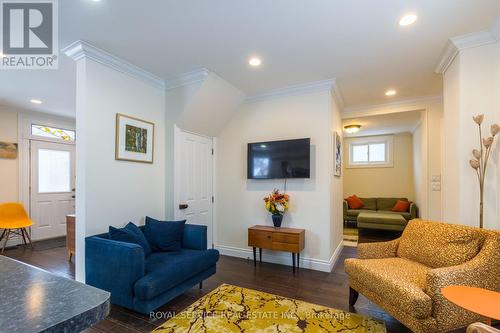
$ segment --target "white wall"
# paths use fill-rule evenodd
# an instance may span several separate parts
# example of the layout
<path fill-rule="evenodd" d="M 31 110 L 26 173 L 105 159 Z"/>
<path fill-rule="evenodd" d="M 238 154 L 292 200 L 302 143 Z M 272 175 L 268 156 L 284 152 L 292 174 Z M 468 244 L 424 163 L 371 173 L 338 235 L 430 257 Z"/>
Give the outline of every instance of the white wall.
<path fill-rule="evenodd" d="M 14 159 L 8 159 L 0 158 L 0 203 L 11 202 L 18 202 L 18 180 L 19 182 L 18 173 L 18 158 Z M 0 141 L 11 143 L 18 143 L 18 113 L 6 107 L 0 107 Z"/>
<path fill-rule="evenodd" d="M 331 126 L 330 131 L 331 131 L 330 146 L 329 151 L 331 152 L 330 157 L 329 171 L 330 173 L 330 252 L 332 257 L 336 259 L 342 249 L 343 239 L 343 189 L 345 176 L 343 174 L 339 177 L 335 176 L 333 171 L 335 164 L 335 160 L 334 133 L 336 132 L 341 136 L 342 144 L 344 145 L 342 121 L 339 107 L 335 101 L 333 98 L 331 102 L 330 122 Z M 345 155 L 342 155 L 343 160 L 342 163 L 345 163 Z"/>
<path fill-rule="evenodd" d="M 500 64 L 500 44 L 497 43 L 461 50 L 444 74 L 444 177 L 443 181 L 444 219 L 448 222 L 475 226 L 479 226 L 479 194 L 477 178 L 474 171 L 469 165 L 472 149 L 479 148 L 477 126 L 472 120 L 472 115 L 485 114 L 484 131 L 488 136 L 490 123 L 500 123 Z M 485 228 L 500 229 L 500 145 L 497 144 L 491 156 L 485 183 Z"/>
<path fill-rule="evenodd" d="M 424 116 L 425 126 L 423 131 L 422 144 L 426 144 L 426 149 L 422 150 L 426 153 L 424 158 L 428 162 L 423 164 L 427 169 L 422 178 L 422 188 L 427 189 L 427 204 L 422 211 L 421 217 L 437 221 L 443 221 L 442 210 L 442 198 L 441 185 L 442 181 L 443 139 L 443 102 L 439 100 L 429 104 L 425 111 Z M 436 178 L 434 184 L 438 186 L 433 188 L 433 176 Z"/>
<path fill-rule="evenodd" d="M 422 218 L 426 218 L 428 209 L 427 204 L 427 197 L 426 178 L 425 176 L 427 172 L 427 147 L 426 143 L 427 129 L 425 125 L 425 121 L 426 115 L 422 113 L 420 122 L 413 132 L 412 143 L 413 148 L 412 151 L 413 156 L 412 157 L 413 166 L 412 170 L 413 174 L 413 181 L 415 196 L 413 200 L 417 205 L 419 209 L 419 216 Z"/>
<path fill-rule="evenodd" d="M 341 207 L 333 216 L 331 207 L 340 207 L 342 197 L 335 199 L 342 192 L 340 180 L 331 178 L 333 167 L 333 149 L 331 129 L 340 129 L 340 117 L 337 109 L 333 109 L 330 92 L 322 91 L 300 95 L 280 97 L 244 104 L 226 126 L 217 138 L 216 159 L 216 200 L 217 204 L 216 221 L 216 247 L 224 254 L 246 257 L 252 256 L 247 244 L 247 228 L 257 224 L 272 225 L 270 214 L 264 209 L 263 197 L 275 188 L 284 189 L 284 180 L 246 180 L 247 143 L 253 142 L 299 138 L 311 138 L 311 179 L 288 180 L 287 193 L 291 195 L 290 211 L 286 214 L 283 222 L 284 226 L 306 229 L 306 247 L 301 256 L 303 266 L 326 271 L 331 269 L 333 249 L 339 246 L 341 237 Z M 264 251 L 264 260 L 291 265 L 289 254 Z M 333 200 L 339 201 L 336 205 Z"/>
<path fill-rule="evenodd" d="M 84 237 L 108 231 L 109 225 L 120 227 L 131 221 L 137 224 L 143 223 L 143 218 L 147 215 L 159 218 L 165 218 L 165 152 L 164 148 L 165 136 L 165 93 L 162 89 L 84 57 L 77 61 L 77 97 L 76 118 L 78 138 L 77 143 L 77 184 L 76 203 L 77 225 L 76 278 L 84 282 Z M 115 160 L 115 117 L 118 112 L 155 123 L 155 147 L 153 164 L 138 163 Z"/>
<path fill-rule="evenodd" d="M 222 130 L 231 118 L 233 114 L 244 99 L 244 94 L 239 90 L 224 80 L 214 73 L 210 73 L 183 111 L 179 116 L 177 122 L 177 126 L 181 129 L 211 137 L 217 136 Z"/>

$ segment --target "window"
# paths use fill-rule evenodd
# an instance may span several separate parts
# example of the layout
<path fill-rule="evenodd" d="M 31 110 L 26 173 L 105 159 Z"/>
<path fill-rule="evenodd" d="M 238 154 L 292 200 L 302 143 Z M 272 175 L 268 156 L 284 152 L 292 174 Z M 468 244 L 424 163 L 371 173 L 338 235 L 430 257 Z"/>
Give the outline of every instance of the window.
<path fill-rule="evenodd" d="M 42 149 L 38 149 L 38 193 L 50 193 L 71 192 L 71 174 L 70 170 L 71 164 L 69 151 L 56 150 Z"/>
<path fill-rule="evenodd" d="M 348 144 L 349 150 L 348 152 L 349 156 L 348 160 L 349 162 L 347 167 L 355 168 L 356 167 L 388 167 L 392 166 L 392 146 L 393 140 L 392 136 L 382 136 L 380 137 L 361 137 L 348 139 Z"/>
<path fill-rule="evenodd" d="M 31 127 L 31 134 L 34 136 L 39 136 L 52 139 L 67 141 L 75 141 L 76 134 L 74 130 L 70 130 L 51 127 L 47 126 L 32 124 Z"/>

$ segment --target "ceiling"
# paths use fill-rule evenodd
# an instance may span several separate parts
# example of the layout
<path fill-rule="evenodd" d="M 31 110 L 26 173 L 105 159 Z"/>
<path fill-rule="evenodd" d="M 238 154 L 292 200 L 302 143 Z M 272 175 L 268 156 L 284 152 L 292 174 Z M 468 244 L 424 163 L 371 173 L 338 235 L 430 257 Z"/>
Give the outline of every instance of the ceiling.
<path fill-rule="evenodd" d="M 433 72 L 447 41 L 451 37 L 488 28 L 500 13 L 500 0 L 353 0 L 275 0 L 271 1 L 197 0 L 103 0 L 99 3 L 88 0 L 59 1 L 59 35 L 61 48 L 79 39 L 87 41 L 165 79 L 203 67 L 213 71 L 248 95 L 258 94 L 277 88 L 336 77 L 346 106 L 381 103 L 403 98 L 441 94 L 441 78 Z M 0 103 L 59 114 L 74 115 L 75 65 L 61 53 L 59 70 L 45 71 L 0 71 Z M 418 21 L 412 26 L 400 27 L 397 20 L 407 12 L 418 13 Z M 250 68 L 246 62 L 252 54 L 262 57 L 262 67 Z M 27 101 L 31 98 L 39 98 L 45 102 L 36 108 Z M 390 88 L 396 89 L 399 93 L 390 99 L 383 93 Z"/>
<path fill-rule="evenodd" d="M 377 135 L 395 134 L 398 133 L 413 132 L 420 122 L 422 113 L 424 111 L 410 111 L 408 112 L 402 112 L 356 118 L 346 119 L 343 120 L 343 127 L 349 125 L 361 125 L 361 128 L 359 132 L 354 134 L 350 134 L 344 131 L 344 137 L 353 137 Z"/>

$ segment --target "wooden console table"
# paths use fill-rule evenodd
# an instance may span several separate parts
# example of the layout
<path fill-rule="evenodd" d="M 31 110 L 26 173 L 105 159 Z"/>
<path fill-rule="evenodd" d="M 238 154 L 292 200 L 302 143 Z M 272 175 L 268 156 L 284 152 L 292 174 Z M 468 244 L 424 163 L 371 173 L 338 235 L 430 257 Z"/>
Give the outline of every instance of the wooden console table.
<path fill-rule="evenodd" d="M 68 256 L 68 261 L 71 261 L 73 256 L 75 253 L 75 224 L 76 220 L 74 214 L 70 215 L 67 215 L 66 218 L 67 236 L 66 234 L 66 244 Z"/>
<path fill-rule="evenodd" d="M 267 249 L 277 251 L 292 252 L 293 270 L 295 274 L 295 267 L 299 268 L 300 253 L 305 247 L 305 229 L 283 228 L 276 228 L 268 226 L 261 226 L 257 225 L 248 229 L 248 246 L 253 247 L 254 266 L 256 266 L 257 261 L 256 256 L 256 249 L 259 248 L 259 261 L 262 262 L 262 249 Z"/>

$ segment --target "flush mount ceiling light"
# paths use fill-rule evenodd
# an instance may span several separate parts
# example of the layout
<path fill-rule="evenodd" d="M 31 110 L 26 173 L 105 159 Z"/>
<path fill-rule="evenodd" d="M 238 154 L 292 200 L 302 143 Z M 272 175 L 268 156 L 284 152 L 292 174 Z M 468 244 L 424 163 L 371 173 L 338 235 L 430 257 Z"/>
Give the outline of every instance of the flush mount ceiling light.
<path fill-rule="evenodd" d="M 385 92 L 386 97 L 387 96 L 392 96 L 396 95 L 397 92 L 395 91 L 397 90 L 391 89 Z"/>
<path fill-rule="evenodd" d="M 37 99 L 32 99 L 29 101 L 33 104 L 42 104 L 42 101 Z"/>
<path fill-rule="evenodd" d="M 344 126 L 344 129 L 347 133 L 352 134 L 359 132 L 361 125 L 346 125 L 348 126 Z"/>
<path fill-rule="evenodd" d="M 257 67 L 261 65 L 261 63 L 262 63 L 260 58 L 256 57 L 253 57 L 249 59 L 249 65 L 253 67 Z"/>
<path fill-rule="evenodd" d="M 404 15 L 400 20 L 399 23 L 400 26 L 408 26 L 416 22 L 417 20 L 417 15 L 412 13 Z"/>

